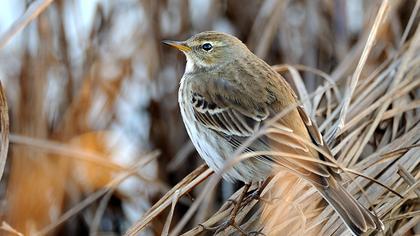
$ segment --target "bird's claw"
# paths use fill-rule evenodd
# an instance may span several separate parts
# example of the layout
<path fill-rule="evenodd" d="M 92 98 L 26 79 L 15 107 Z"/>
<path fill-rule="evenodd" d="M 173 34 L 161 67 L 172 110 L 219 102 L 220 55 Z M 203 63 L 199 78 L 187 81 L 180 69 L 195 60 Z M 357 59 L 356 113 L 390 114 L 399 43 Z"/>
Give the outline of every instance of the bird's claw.
<path fill-rule="evenodd" d="M 230 219 L 218 225 L 213 227 L 205 226 L 202 224 L 198 224 L 205 230 L 210 231 L 214 231 L 214 235 L 219 235 L 217 234 L 221 233 L 229 227 L 231 226 L 238 230 L 242 235 L 248 235 L 238 226 L 233 218 L 230 218 Z"/>

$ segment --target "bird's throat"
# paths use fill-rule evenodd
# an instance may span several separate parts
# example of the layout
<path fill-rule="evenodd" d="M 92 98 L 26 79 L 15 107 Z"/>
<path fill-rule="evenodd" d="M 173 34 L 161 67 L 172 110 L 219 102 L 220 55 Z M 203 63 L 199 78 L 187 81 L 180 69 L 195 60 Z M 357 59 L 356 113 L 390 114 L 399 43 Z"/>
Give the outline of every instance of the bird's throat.
<path fill-rule="evenodd" d="M 192 73 L 194 71 L 195 65 L 192 59 L 187 57 L 187 61 L 185 69 L 185 74 L 190 73 Z"/>

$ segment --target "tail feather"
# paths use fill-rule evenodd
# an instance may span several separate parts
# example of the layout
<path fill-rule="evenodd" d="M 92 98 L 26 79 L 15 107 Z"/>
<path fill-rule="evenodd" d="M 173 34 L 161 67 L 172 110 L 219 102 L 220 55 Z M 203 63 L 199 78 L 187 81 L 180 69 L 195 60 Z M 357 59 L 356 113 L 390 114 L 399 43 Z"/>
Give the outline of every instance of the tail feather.
<path fill-rule="evenodd" d="M 352 231 L 353 235 L 360 235 L 366 232 L 371 229 L 383 230 L 383 223 L 374 215 L 368 209 L 363 206 L 348 193 L 337 181 L 332 178 L 327 178 L 329 185 L 328 187 L 317 187 L 318 190 L 328 202 L 335 210 L 340 216 L 350 230 Z"/>

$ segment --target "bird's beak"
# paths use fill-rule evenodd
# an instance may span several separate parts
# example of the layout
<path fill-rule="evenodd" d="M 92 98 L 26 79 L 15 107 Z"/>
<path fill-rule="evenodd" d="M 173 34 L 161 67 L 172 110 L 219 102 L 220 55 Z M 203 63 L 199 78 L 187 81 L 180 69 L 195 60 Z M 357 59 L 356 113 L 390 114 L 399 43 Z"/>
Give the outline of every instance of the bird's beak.
<path fill-rule="evenodd" d="M 183 52 L 187 52 L 191 50 L 191 48 L 187 46 L 185 42 L 179 41 L 163 40 L 162 43 L 170 46 L 174 47 Z"/>

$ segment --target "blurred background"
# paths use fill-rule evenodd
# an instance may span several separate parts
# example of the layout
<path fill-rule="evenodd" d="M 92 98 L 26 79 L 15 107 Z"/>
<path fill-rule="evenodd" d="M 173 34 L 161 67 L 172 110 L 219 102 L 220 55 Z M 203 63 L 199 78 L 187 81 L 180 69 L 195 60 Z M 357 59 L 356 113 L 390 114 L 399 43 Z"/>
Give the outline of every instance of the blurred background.
<path fill-rule="evenodd" d="M 184 69 L 185 59 L 182 54 L 159 43 L 164 39 L 183 40 L 196 33 L 207 30 L 223 31 L 237 36 L 254 52 L 270 64 L 302 64 L 330 74 L 369 30 L 381 1 L 346 0 L 257 0 L 253 1 L 231 0 L 55 0 L 31 23 L 0 49 L 0 79 L 6 91 L 10 120 L 10 147 L 5 172 L 0 187 L 0 219 L 12 228 L 26 235 L 38 233 L 53 235 L 121 235 L 155 202 L 175 184 L 202 163 L 189 140 L 182 124 L 177 102 L 177 88 Z M 392 53 L 415 5 L 415 0 L 393 2 L 389 20 L 379 33 L 379 40 L 365 68 L 366 73 L 373 70 Z M 32 0 L 0 0 L 0 36 L 26 11 Z M 218 208 L 239 186 L 221 182 L 204 212 L 190 226 L 205 218 Z M 303 73 L 303 80 L 309 92 L 313 92 L 321 82 L 311 73 Z M 175 211 L 173 221 L 177 221 L 187 210 L 193 196 L 180 202 Z M 162 215 L 143 235 L 160 235 L 165 219 Z"/>

